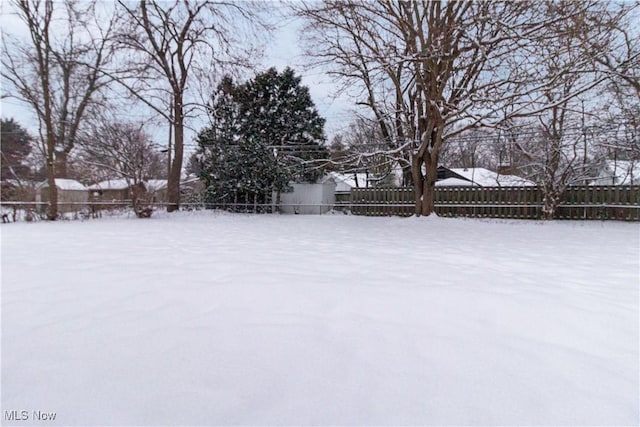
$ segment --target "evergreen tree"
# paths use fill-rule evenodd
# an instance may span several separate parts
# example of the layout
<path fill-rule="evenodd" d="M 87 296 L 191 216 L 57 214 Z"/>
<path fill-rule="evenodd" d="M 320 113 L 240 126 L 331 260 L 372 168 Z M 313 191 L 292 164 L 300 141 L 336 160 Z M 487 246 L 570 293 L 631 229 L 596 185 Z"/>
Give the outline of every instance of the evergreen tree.
<path fill-rule="evenodd" d="M 323 145 L 324 139 L 323 129 L 324 121 L 316 111 L 307 88 L 300 85 L 300 80 L 288 67 L 281 75 L 273 68 L 244 84 L 238 85 L 228 76 L 222 80 L 213 96 L 210 108 L 211 126 L 201 131 L 197 139 L 198 146 L 193 169 L 198 170 L 207 188 L 209 203 L 243 203 L 256 204 L 269 203 L 273 191 L 286 191 L 291 180 L 313 182 L 323 173 L 318 163 L 312 164 L 313 160 L 327 158 L 327 152 Z"/>
<path fill-rule="evenodd" d="M 196 153 L 197 167 L 193 168 L 198 170 L 201 178 L 206 185 L 208 202 L 231 202 L 237 198 L 237 191 L 241 187 L 240 182 L 241 176 L 237 165 L 241 159 L 239 147 L 239 103 L 236 99 L 237 88 L 231 77 L 225 76 L 213 95 L 209 111 L 211 120 L 211 126 L 202 130 L 197 137 L 198 149 Z"/>
<path fill-rule="evenodd" d="M 320 163 L 314 161 L 328 158 L 328 152 L 323 145 L 325 138 L 323 129 L 325 121 L 317 112 L 307 87 L 301 85 L 301 77 L 296 77 L 292 69 L 287 67 L 280 75 L 274 67 L 270 69 L 244 84 L 247 102 L 243 111 L 244 125 L 243 132 L 245 137 L 257 139 L 263 144 L 277 148 L 278 166 L 287 170 L 291 179 L 298 181 L 315 182 L 323 173 Z"/>
<path fill-rule="evenodd" d="M 0 150 L 2 167 L 0 169 L 2 181 L 9 179 L 16 180 L 28 179 L 30 176 L 30 169 L 26 162 L 27 158 L 32 151 L 33 143 L 33 139 L 25 129 L 17 122 L 13 118 L 8 119 L 2 119 L 0 123 L 1 139 Z"/>

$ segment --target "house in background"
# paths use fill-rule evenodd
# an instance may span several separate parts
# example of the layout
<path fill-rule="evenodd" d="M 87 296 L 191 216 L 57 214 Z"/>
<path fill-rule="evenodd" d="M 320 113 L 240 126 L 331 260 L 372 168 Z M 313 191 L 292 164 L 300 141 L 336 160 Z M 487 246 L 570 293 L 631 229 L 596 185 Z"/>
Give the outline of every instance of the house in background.
<path fill-rule="evenodd" d="M 144 182 L 147 194 L 151 203 L 165 203 L 168 201 L 167 192 L 168 194 L 167 186 L 168 181 L 163 179 L 149 179 Z"/>
<path fill-rule="evenodd" d="M 435 182 L 436 187 L 475 187 L 481 187 L 478 183 L 464 179 L 454 177 L 444 178 L 446 179 L 439 180 Z"/>
<path fill-rule="evenodd" d="M 336 183 L 331 176 L 326 176 L 314 184 L 302 183 L 294 183 L 290 184 L 293 189 L 293 192 L 281 192 L 279 209 L 281 213 L 290 214 L 323 214 L 331 210 L 335 203 Z M 272 197 L 273 211 L 276 212 L 276 205 L 277 193 L 273 192 Z"/>
<path fill-rule="evenodd" d="M 117 202 L 131 200 L 132 185 L 124 179 L 113 179 L 103 181 L 90 186 L 88 188 L 90 195 L 89 200 L 93 202 Z"/>
<path fill-rule="evenodd" d="M 350 201 L 350 193 L 352 188 L 369 188 L 392 187 L 399 187 L 402 183 L 402 171 L 399 167 L 395 167 L 388 175 L 381 179 L 372 174 L 359 172 L 357 173 L 348 173 L 330 172 L 325 176 L 334 180 L 336 184 L 335 197 L 336 207 L 348 205 Z"/>
<path fill-rule="evenodd" d="M 349 192 L 353 188 L 366 188 L 373 187 L 374 183 L 369 178 L 369 174 L 363 173 L 347 173 L 329 172 L 326 177 L 333 179 L 336 184 L 336 192 Z"/>
<path fill-rule="evenodd" d="M 88 188 L 76 180 L 68 179 L 56 178 L 55 183 L 58 194 L 58 210 L 60 213 L 77 212 L 87 207 L 87 203 L 89 194 Z M 35 200 L 39 203 L 48 203 L 49 199 L 49 185 L 46 180 L 37 186 Z"/>
<path fill-rule="evenodd" d="M 122 202 L 127 202 L 131 200 L 134 186 L 125 179 L 112 179 L 100 182 L 90 186 L 88 189 L 90 193 L 89 200 L 96 203 L 103 202 L 107 203 Z M 167 187 L 167 181 L 153 179 L 137 184 L 139 193 L 144 195 L 144 199 L 150 203 L 161 203 L 166 201 Z"/>
<path fill-rule="evenodd" d="M 401 185 L 402 179 L 402 170 L 399 168 L 394 168 L 388 175 L 381 179 L 377 178 L 374 174 L 360 172 L 356 173 L 348 173 L 330 172 L 326 175 L 336 181 L 336 192 L 348 192 L 353 188 L 368 188 L 385 186 L 383 187 L 396 187 Z"/>
<path fill-rule="evenodd" d="M 606 160 L 598 173 L 598 178 L 595 179 L 589 184 L 594 185 L 640 185 L 640 160 Z"/>
<path fill-rule="evenodd" d="M 467 186 L 490 187 L 532 186 L 537 185 L 533 182 L 521 177 L 504 173 L 502 174 L 483 168 L 448 168 L 441 166 L 438 169 L 438 177 L 436 182 L 436 186 Z"/>

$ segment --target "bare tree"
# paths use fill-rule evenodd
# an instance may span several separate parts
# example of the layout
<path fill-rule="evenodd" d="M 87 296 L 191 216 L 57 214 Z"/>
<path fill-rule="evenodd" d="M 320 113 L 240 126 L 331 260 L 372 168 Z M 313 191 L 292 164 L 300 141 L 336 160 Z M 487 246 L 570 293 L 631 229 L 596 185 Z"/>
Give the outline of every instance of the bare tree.
<path fill-rule="evenodd" d="M 476 125 L 496 111 L 487 102 L 500 85 L 505 85 L 505 79 L 495 79 L 503 56 L 512 38 L 508 30 L 520 25 L 523 31 L 532 31 L 536 24 L 525 24 L 526 6 L 515 3 L 414 1 L 410 2 L 382 1 L 373 2 L 359 1 L 339 2 L 326 0 L 322 5 L 306 4 L 296 11 L 311 23 L 307 30 L 313 44 L 322 48 L 311 53 L 323 64 L 335 64 L 332 69 L 336 76 L 361 88 L 361 103 L 372 111 L 391 150 L 403 154 L 402 168 L 411 171 L 415 194 L 415 214 L 428 215 L 433 212 L 433 195 L 442 144 L 452 136 Z M 479 103 L 486 107 L 483 114 L 477 107 Z"/>
<path fill-rule="evenodd" d="M 99 102 L 99 94 L 110 82 L 109 78 L 98 72 L 110 59 L 113 53 L 111 39 L 115 23 L 115 16 L 107 17 L 105 22 L 96 2 L 69 1 L 60 3 L 49 0 L 15 0 L 12 4 L 17 14 L 26 26 L 30 41 L 24 42 L 15 35 L 3 37 L 1 76 L 8 84 L 8 95 L 25 102 L 36 114 L 40 127 L 40 148 L 46 159 L 49 196 L 48 218 L 52 220 L 57 218 L 57 191 L 54 181 L 56 177 L 65 177 L 67 173 L 67 159 L 74 146 L 85 116 L 92 106 Z"/>
<path fill-rule="evenodd" d="M 304 3 L 294 10 L 310 24 L 304 31 L 311 46 L 308 53 L 317 60 L 317 65 L 326 67 L 348 87 L 358 88 L 359 103 L 371 111 L 389 145 L 389 153 L 402 154 L 401 166 L 411 171 L 415 194 L 415 214 L 428 216 L 433 210 L 433 197 L 439 159 L 443 146 L 458 135 L 479 126 L 496 126 L 512 117 L 531 116 L 552 106 L 539 100 L 544 96 L 544 90 L 557 84 L 557 76 L 584 71 L 570 67 L 587 62 L 569 62 L 540 79 L 539 56 L 531 55 L 549 41 L 559 41 L 573 34 L 548 30 L 557 23 L 564 22 L 593 9 L 603 9 L 597 2 L 560 3 L 571 7 L 556 7 L 557 2 L 493 2 L 419 1 L 342 1 L 326 0 L 321 3 Z M 594 81 L 576 89 L 568 97 L 574 97 L 601 82 Z M 607 27 L 601 26 L 593 30 L 606 31 Z"/>
<path fill-rule="evenodd" d="M 187 120 L 193 108 L 198 106 L 195 97 L 189 98 L 189 86 L 197 86 L 199 81 L 205 81 L 226 65 L 247 65 L 249 59 L 258 56 L 251 42 L 255 37 L 255 27 L 262 25 L 263 30 L 267 29 L 261 22 L 248 3 L 199 0 L 185 0 L 169 3 L 153 0 L 142 0 L 134 3 L 122 0 L 117 2 L 128 18 L 119 38 L 120 44 L 130 51 L 130 59 L 124 68 L 110 73 L 117 76 L 119 82 L 135 97 L 165 119 L 169 126 L 169 137 L 168 212 L 179 209 L 180 191 L 180 177 L 183 163 L 184 137 Z"/>
<path fill-rule="evenodd" d="M 612 83 L 617 86 L 616 91 L 631 93 L 640 100 L 640 2 L 636 0 L 627 2 L 612 3 L 601 9 L 599 13 L 581 17 L 574 17 L 574 26 L 581 30 L 579 35 L 582 42 L 582 47 L 590 57 L 596 67 L 608 74 Z M 608 31 L 600 32 L 596 37 L 589 29 L 594 27 L 607 28 Z"/>
<path fill-rule="evenodd" d="M 144 123 L 122 122 L 103 118 L 102 120 L 95 122 L 90 131 L 82 138 L 80 159 L 85 165 L 105 171 L 111 177 L 116 177 L 124 179 L 131 190 L 131 198 L 134 210 L 138 217 L 146 217 L 150 216 L 151 211 L 147 203 L 144 182 L 152 177 L 156 177 L 162 164 L 160 155 L 150 137 L 144 130 Z"/>
<path fill-rule="evenodd" d="M 566 188 L 570 185 L 587 183 L 593 176 L 585 126 L 585 98 L 593 97 L 598 93 L 597 89 L 603 87 L 609 75 L 593 65 L 593 55 L 605 54 L 611 48 L 610 39 L 620 19 L 619 13 L 604 20 L 609 6 L 597 4 L 592 5 L 568 2 L 547 2 L 542 6 L 546 16 L 564 16 L 568 19 L 551 22 L 544 29 L 551 36 L 534 40 L 535 52 L 530 52 L 530 59 L 536 62 L 537 66 L 530 67 L 535 81 L 539 83 L 539 87 L 529 92 L 530 108 L 517 116 L 524 116 L 537 122 L 532 140 L 534 144 L 518 142 L 517 147 L 529 162 L 528 168 L 544 194 L 544 212 L 547 219 L 552 218 Z M 598 49 L 585 50 L 583 38 L 587 33 L 592 40 L 601 40 Z M 591 22 L 597 22 L 597 25 L 587 26 Z"/>
<path fill-rule="evenodd" d="M 472 168 L 479 167 L 494 169 L 508 162 L 508 157 L 499 141 L 500 135 L 492 129 L 482 128 L 473 128 L 468 130 L 449 140 L 447 144 L 443 144 L 440 160 L 443 165 L 450 167 Z"/>
<path fill-rule="evenodd" d="M 375 121 L 361 117 L 356 117 L 343 131 L 337 134 L 330 147 L 331 155 L 330 163 L 333 169 L 347 174 L 352 173 L 356 174 L 356 186 L 367 187 L 389 182 L 394 167 L 397 163 L 398 158 L 388 153 L 388 144 L 382 136 L 378 125 Z M 358 182 L 357 173 L 364 173 L 368 182 Z"/>
<path fill-rule="evenodd" d="M 584 184 L 589 178 L 594 178 L 592 169 L 585 167 L 587 153 L 583 151 L 583 138 L 580 133 L 571 130 L 570 125 L 574 118 L 564 106 L 553 106 L 547 117 L 540 118 L 537 123 L 532 123 L 527 127 L 518 129 L 522 133 L 516 136 L 517 141 L 516 148 L 526 160 L 522 166 L 526 173 L 527 177 L 534 180 L 542 191 L 543 197 L 543 212 L 546 219 L 552 219 L 566 189 L 569 185 Z"/>

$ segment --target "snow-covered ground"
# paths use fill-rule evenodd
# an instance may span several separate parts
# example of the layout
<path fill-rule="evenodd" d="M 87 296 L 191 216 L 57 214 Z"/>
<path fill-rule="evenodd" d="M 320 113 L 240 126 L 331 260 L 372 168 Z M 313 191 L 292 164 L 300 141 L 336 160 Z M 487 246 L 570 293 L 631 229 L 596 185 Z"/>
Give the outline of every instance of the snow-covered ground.
<path fill-rule="evenodd" d="M 159 215 L 148 220 L 122 219 L 2 225 L 2 415 L 5 425 L 381 425 L 638 425 L 639 419 L 639 306 L 640 240 L 638 224 L 610 222 L 529 222 L 423 218 L 371 218 L 348 216 L 253 216 L 208 213 Z M 54 422 L 33 420 L 42 414 L 56 413 Z"/>

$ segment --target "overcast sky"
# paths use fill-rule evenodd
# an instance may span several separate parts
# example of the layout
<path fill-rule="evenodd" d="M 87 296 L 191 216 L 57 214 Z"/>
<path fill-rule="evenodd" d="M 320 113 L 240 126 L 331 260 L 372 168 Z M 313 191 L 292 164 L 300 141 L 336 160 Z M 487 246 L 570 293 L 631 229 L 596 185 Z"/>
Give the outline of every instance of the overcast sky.
<path fill-rule="evenodd" d="M 286 19 L 276 18 L 274 13 L 274 21 L 277 27 L 271 42 L 267 44 L 263 60 L 259 66 L 259 70 L 265 70 L 274 65 L 280 72 L 289 65 L 302 79 L 303 85 L 309 87 L 312 98 L 322 117 L 327 120 L 325 130 L 329 141 L 338 132 L 346 126 L 352 117 L 353 101 L 344 96 L 335 97 L 336 93 L 336 86 L 332 84 L 330 78 L 321 70 L 308 70 L 305 66 L 305 61 L 299 41 L 298 31 L 301 23 L 290 18 Z M 25 127 L 33 134 L 37 135 L 37 122 L 30 110 L 25 104 L 14 98 L 5 98 L 0 101 L 0 115 L 4 118 L 12 117 Z M 2 32 L 23 34 L 27 36 L 23 23 L 12 14 L 12 8 L 8 0 L 0 0 L 0 26 Z M 159 145 L 166 144 L 166 131 L 157 130 L 151 134 Z M 193 147 L 192 139 L 194 135 L 193 131 L 187 133 L 187 151 L 191 151 Z M 198 130 L 207 122 L 203 119 L 200 125 L 197 120 L 193 125 Z M 9 88 L 2 81 L 2 93 L 5 94 Z M 273 1 L 274 11 L 277 9 L 277 3 Z M 129 116 L 135 120 L 136 114 Z"/>
<path fill-rule="evenodd" d="M 321 70 L 317 69 L 308 70 L 305 66 L 308 62 L 304 56 L 300 43 L 299 30 L 302 22 L 289 18 L 284 20 L 280 18 L 277 22 L 278 28 L 274 34 L 273 42 L 268 44 L 262 64 L 264 69 L 274 66 L 280 71 L 289 65 L 302 79 L 302 83 L 310 89 L 312 98 L 321 115 L 327 120 L 325 130 L 329 137 L 338 132 L 346 126 L 353 116 L 354 101 L 344 95 L 336 96 L 336 85 L 332 84 L 330 77 Z"/>

